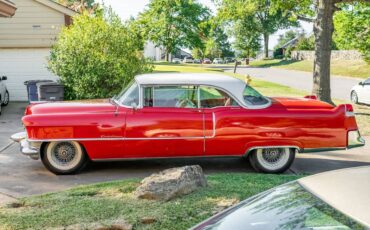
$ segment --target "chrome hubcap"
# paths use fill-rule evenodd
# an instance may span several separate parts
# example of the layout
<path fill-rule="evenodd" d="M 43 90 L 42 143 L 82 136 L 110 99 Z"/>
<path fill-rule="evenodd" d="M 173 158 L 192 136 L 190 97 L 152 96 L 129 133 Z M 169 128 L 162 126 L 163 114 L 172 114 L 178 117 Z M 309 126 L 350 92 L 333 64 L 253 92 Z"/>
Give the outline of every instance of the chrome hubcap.
<path fill-rule="evenodd" d="M 357 102 L 357 95 L 354 93 L 352 93 L 352 102 Z"/>
<path fill-rule="evenodd" d="M 280 160 L 283 153 L 284 155 L 285 151 L 282 149 L 274 148 L 276 149 L 263 149 L 262 156 L 265 161 L 273 164 L 279 161 L 279 158 Z"/>
<path fill-rule="evenodd" d="M 72 161 L 75 158 L 76 154 L 76 150 L 74 146 L 70 143 L 66 142 L 67 143 L 59 143 L 54 147 L 53 152 L 53 156 L 54 160 L 60 164 L 67 164 Z"/>

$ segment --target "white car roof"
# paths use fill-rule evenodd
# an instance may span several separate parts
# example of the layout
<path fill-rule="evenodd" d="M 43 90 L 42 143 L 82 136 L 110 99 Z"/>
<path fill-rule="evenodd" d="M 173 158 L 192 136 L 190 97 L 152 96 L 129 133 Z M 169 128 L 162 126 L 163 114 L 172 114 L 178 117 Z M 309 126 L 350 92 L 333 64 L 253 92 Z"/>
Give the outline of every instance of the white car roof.
<path fill-rule="evenodd" d="M 346 215 L 368 227 L 370 227 L 370 169 L 369 165 L 364 167 L 360 167 L 338 170 L 322 173 L 306 177 L 298 180 L 298 183 L 311 193 L 331 206 Z"/>
<path fill-rule="evenodd" d="M 200 73 L 155 73 L 153 74 L 147 74 L 139 75 L 135 77 L 136 82 L 140 85 L 204 85 L 213 86 L 217 88 L 223 89 L 237 100 L 238 102 L 247 107 L 250 105 L 246 105 L 243 96 L 243 92 L 247 83 L 239 79 L 233 77 L 220 74 Z"/>

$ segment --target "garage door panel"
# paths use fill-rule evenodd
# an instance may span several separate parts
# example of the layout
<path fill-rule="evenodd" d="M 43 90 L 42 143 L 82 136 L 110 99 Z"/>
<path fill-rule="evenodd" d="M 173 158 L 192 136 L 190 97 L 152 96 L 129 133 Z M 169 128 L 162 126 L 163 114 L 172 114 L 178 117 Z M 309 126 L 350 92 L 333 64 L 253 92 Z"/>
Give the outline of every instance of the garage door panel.
<path fill-rule="evenodd" d="M 27 101 L 27 90 L 23 83 L 24 81 L 33 80 L 43 79 L 50 80 L 55 80 L 59 79 L 47 69 L 47 60 L 50 53 L 50 49 L 41 48 L 37 49 L 0 49 L 0 76 L 4 75 L 8 77 L 6 84 L 10 94 L 10 101 Z"/>

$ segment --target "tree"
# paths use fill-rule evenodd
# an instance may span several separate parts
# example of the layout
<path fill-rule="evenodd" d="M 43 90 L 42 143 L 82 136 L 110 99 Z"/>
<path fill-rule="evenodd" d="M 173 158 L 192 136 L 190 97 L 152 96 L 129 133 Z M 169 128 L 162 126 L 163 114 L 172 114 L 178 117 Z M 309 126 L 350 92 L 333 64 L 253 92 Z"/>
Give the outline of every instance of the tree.
<path fill-rule="evenodd" d="M 338 48 L 346 50 L 355 49 L 359 50 L 363 55 L 365 61 L 370 62 L 370 30 L 369 32 L 370 24 L 370 4 L 359 3 L 348 7 L 344 7 L 342 11 L 338 12 L 334 17 L 334 23 L 335 29 L 333 38 Z"/>
<path fill-rule="evenodd" d="M 145 60 L 142 56 L 142 51 L 144 42 L 132 25 L 128 22 L 124 23 L 115 15 L 110 12 L 105 15 L 90 15 L 86 12 L 74 17 L 74 23 L 62 30 L 55 44 L 52 48 L 49 63 L 49 68 L 52 72 L 60 77 L 60 81 L 66 86 L 66 99 L 105 98 L 110 97 L 116 94 L 138 74 L 151 71 L 152 67 Z"/>
<path fill-rule="evenodd" d="M 282 10 L 272 7 L 272 0 L 216 0 L 219 7 L 219 16 L 224 19 L 234 21 L 234 22 L 239 20 L 244 21 L 249 21 L 255 26 L 255 30 L 259 31 L 263 36 L 265 57 L 268 58 L 269 48 L 269 39 L 270 35 L 276 32 L 277 30 L 297 25 L 295 21 L 290 20 L 290 14 L 288 14 Z"/>
<path fill-rule="evenodd" d="M 290 0 L 272 0 L 277 10 L 285 9 L 294 14 L 296 18 L 310 22 L 313 22 L 314 26 L 313 30 L 315 38 L 315 50 L 313 78 L 313 94 L 317 96 L 319 100 L 321 100 L 333 104 L 331 97 L 330 78 L 330 73 L 331 53 L 333 40 L 334 24 L 334 13 L 342 10 L 344 4 L 360 2 L 365 2 L 370 3 L 370 0 L 304 0 L 300 1 Z"/>
<path fill-rule="evenodd" d="M 250 22 L 246 21 L 245 22 L 239 21 L 234 24 L 234 25 L 232 29 L 232 33 L 234 38 L 234 47 L 236 51 L 238 51 L 239 55 L 247 58 L 254 57 L 260 49 L 261 48 L 260 41 L 260 35 L 257 31 L 253 30 L 254 27 L 252 26 Z"/>
<path fill-rule="evenodd" d="M 169 61 L 169 55 L 177 48 L 185 46 L 189 48 L 199 47 L 202 42 L 202 34 L 199 26 L 201 25 L 203 21 L 207 21 L 210 14 L 208 9 L 195 0 L 190 1 L 188 0 L 151 0 L 148 6 L 148 9 L 139 15 L 139 20 L 143 26 L 143 32 L 147 38 L 155 43 L 156 45 L 165 47 L 166 53 L 166 61 Z"/>
<path fill-rule="evenodd" d="M 98 8 L 99 10 L 99 4 L 94 1 L 96 0 L 55 0 L 56 2 L 72 9 L 76 11 L 81 13 L 84 11 L 86 11 L 90 13 L 90 14 L 95 12 Z"/>

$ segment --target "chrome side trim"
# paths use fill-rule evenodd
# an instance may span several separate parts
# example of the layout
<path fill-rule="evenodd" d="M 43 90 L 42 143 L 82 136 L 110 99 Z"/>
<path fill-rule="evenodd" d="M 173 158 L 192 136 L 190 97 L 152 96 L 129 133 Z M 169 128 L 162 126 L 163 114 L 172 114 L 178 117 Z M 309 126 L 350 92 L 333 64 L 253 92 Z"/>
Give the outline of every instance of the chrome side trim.
<path fill-rule="evenodd" d="M 260 146 L 256 147 L 253 147 L 249 149 L 248 150 L 245 154 L 245 156 L 249 154 L 251 151 L 259 149 L 274 148 L 293 148 L 297 150 L 297 151 L 301 151 L 301 149 L 297 146 Z"/>
<path fill-rule="evenodd" d="M 123 161 L 130 161 L 145 160 L 172 159 L 190 159 L 195 158 L 193 159 L 198 159 L 205 158 L 203 159 L 214 158 L 240 158 L 244 156 L 242 155 L 197 155 L 195 156 L 183 156 L 177 157 L 173 156 L 165 157 L 151 157 L 131 158 L 118 158 L 98 159 L 92 159 L 92 161 L 97 162 L 104 162 Z"/>
<path fill-rule="evenodd" d="M 300 153 L 309 153 L 322 152 L 331 151 L 342 150 L 346 150 L 346 147 L 322 147 L 318 148 L 305 148 L 300 151 Z"/>

